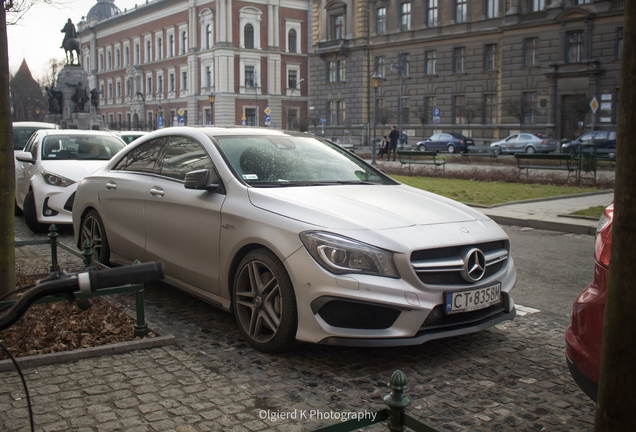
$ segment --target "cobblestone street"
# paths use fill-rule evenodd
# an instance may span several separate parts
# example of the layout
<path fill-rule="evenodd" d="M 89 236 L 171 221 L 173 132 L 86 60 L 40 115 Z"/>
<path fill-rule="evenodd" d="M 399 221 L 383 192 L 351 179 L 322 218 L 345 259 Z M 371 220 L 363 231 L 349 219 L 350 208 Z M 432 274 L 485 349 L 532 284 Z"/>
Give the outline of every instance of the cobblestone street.
<path fill-rule="evenodd" d="M 564 351 L 564 332 L 570 321 L 565 317 L 547 312 L 530 313 L 480 333 L 431 342 L 415 347 L 368 349 L 302 345 L 292 353 L 273 356 L 254 351 L 241 339 L 232 316 L 161 283 L 146 287 L 146 317 L 163 334 L 175 335 L 178 345 L 94 358 L 61 365 L 25 369 L 34 409 L 36 430 L 113 431 L 278 431 L 282 432 L 305 431 L 339 421 L 333 417 L 385 408 L 382 398 L 389 392 L 386 386 L 392 373 L 399 368 L 408 376 L 413 403 L 407 412 L 442 431 L 591 431 L 594 418 L 595 404 L 577 388 L 567 369 Z M 0 430 L 28 431 L 28 413 L 20 379 L 15 371 L 0 373 Z M 37 247 L 19 253 L 40 256 Z M 61 240 L 71 245 L 70 234 L 64 234 Z M 387 430 L 384 426 L 376 425 L 365 430 Z"/>

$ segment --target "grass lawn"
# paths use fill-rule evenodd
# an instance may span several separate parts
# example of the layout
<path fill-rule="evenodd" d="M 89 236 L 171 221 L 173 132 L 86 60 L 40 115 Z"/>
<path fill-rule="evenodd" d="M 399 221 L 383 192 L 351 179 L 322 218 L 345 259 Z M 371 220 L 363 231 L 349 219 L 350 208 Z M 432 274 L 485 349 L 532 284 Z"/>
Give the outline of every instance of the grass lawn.
<path fill-rule="evenodd" d="M 593 217 L 597 219 L 599 219 L 601 216 L 606 207 L 604 206 L 594 206 L 596 207 L 591 207 L 587 209 L 577 211 L 577 212 L 572 213 L 573 215 L 582 216 Z"/>
<path fill-rule="evenodd" d="M 482 182 L 454 179 L 445 179 L 391 175 L 397 180 L 407 185 L 438 194 L 461 202 L 485 205 L 490 205 L 521 200 L 599 191 L 599 189 L 563 186 L 494 182 Z"/>

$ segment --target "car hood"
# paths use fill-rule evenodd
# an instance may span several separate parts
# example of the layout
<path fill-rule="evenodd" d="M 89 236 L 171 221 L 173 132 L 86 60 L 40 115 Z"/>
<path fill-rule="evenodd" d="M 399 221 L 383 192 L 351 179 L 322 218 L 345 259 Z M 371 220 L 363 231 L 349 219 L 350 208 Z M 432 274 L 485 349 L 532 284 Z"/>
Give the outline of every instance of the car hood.
<path fill-rule="evenodd" d="M 80 181 L 85 177 L 95 172 L 109 162 L 108 160 L 43 160 L 38 164 L 42 170 L 64 177 L 74 181 Z"/>
<path fill-rule="evenodd" d="M 336 186 L 318 186 L 271 188 L 249 188 L 248 193 L 252 204 L 256 207 L 313 225 L 335 229 L 365 229 L 374 230 L 391 229 L 412 226 L 484 220 L 489 218 L 467 206 L 440 196 L 404 185 L 340 185 Z"/>

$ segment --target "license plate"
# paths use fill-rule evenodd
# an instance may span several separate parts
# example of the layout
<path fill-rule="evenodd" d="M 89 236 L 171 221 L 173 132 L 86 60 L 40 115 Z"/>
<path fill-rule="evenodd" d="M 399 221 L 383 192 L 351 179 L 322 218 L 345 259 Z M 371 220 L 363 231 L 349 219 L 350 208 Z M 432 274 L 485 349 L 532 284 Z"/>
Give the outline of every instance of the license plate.
<path fill-rule="evenodd" d="M 455 292 L 446 292 L 446 313 L 449 314 L 476 310 L 488 307 L 500 301 L 501 297 L 501 283 L 497 283 L 492 285 L 472 290 Z"/>

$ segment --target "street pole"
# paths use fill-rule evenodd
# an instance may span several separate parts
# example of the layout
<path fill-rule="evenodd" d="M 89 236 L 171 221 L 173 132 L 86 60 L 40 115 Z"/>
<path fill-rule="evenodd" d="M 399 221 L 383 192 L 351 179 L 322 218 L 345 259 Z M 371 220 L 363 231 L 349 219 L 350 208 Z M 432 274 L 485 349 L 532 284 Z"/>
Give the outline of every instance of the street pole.
<path fill-rule="evenodd" d="M 210 104 L 211 109 L 210 114 L 210 125 L 214 125 L 214 118 L 213 105 L 215 98 L 215 97 L 214 93 L 211 92 L 208 96 Z"/>
<path fill-rule="evenodd" d="M 255 98 L 255 126 L 259 126 L 258 117 L 258 101 L 257 96 L 258 86 L 257 77 L 257 73 L 258 72 L 254 71 L 254 78 Z"/>
<path fill-rule="evenodd" d="M 382 77 L 375 73 L 371 79 L 374 89 L 374 111 L 373 130 L 372 153 L 372 165 L 377 165 L 376 158 L 377 141 L 376 136 L 377 114 L 377 98 L 378 88 Z"/>
<path fill-rule="evenodd" d="M 403 144 L 402 133 L 402 124 L 403 120 L 402 113 L 403 88 L 403 53 L 401 50 L 398 55 L 398 63 L 397 67 L 400 81 L 399 86 L 399 99 L 398 103 L 399 115 L 399 129 L 400 135 L 399 142 Z M 393 70 L 396 66 L 392 63 L 391 67 Z"/>

